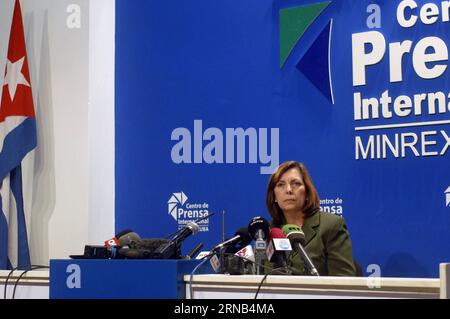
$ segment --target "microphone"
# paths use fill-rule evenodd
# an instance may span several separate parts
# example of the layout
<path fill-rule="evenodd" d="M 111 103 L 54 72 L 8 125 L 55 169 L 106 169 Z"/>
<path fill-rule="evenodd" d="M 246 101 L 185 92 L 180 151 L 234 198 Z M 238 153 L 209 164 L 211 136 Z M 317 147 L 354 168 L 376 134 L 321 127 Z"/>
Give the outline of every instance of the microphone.
<path fill-rule="evenodd" d="M 267 245 L 266 240 L 269 234 L 269 224 L 267 220 L 260 216 L 255 216 L 250 222 L 248 226 L 248 230 L 251 236 L 255 241 L 255 256 L 256 264 L 255 262 L 256 270 L 256 274 L 259 275 L 264 272 L 263 265 L 264 262 L 267 258 L 266 251 Z"/>
<path fill-rule="evenodd" d="M 112 256 L 113 257 L 115 257 L 115 253 L 118 248 L 128 245 L 128 243 L 129 239 L 126 244 L 123 239 L 132 237 L 135 240 L 140 240 L 140 237 L 130 229 L 127 229 L 122 231 L 117 234 L 112 238 L 105 241 L 104 244 L 106 248 L 113 251 Z"/>
<path fill-rule="evenodd" d="M 113 258 L 141 259 L 151 259 L 154 251 L 161 246 L 170 242 L 169 240 L 160 238 L 146 238 L 142 239 L 137 233 L 132 231 L 128 229 L 123 231 L 119 233 L 115 236 L 119 242 L 119 248 Z"/>
<path fill-rule="evenodd" d="M 104 246 L 92 245 L 85 245 L 84 254 L 82 255 L 70 255 L 69 257 L 76 259 L 148 259 L 152 257 L 152 252 L 162 245 L 171 241 L 163 239 L 141 239 L 139 235 L 131 230 L 127 229 L 116 234 L 113 238 L 106 240 Z"/>
<path fill-rule="evenodd" d="M 252 240 L 252 238 L 251 238 L 248 230 L 246 226 L 242 228 L 238 229 L 235 234 L 235 236 L 217 245 L 212 249 L 212 252 L 221 250 L 222 249 L 239 244 L 243 246 L 247 246 Z"/>
<path fill-rule="evenodd" d="M 309 257 L 306 252 L 303 246 L 305 243 L 305 237 L 304 233 L 300 227 L 294 224 L 287 224 L 282 227 L 282 231 L 290 241 L 293 246 L 295 250 L 297 250 L 307 269 L 312 275 L 316 276 L 320 276 L 317 270 Z"/>
<path fill-rule="evenodd" d="M 198 244 L 193 248 L 191 252 L 186 255 L 185 259 L 192 260 L 194 257 L 200 250 L 204 246 L 203 243 L 200 243 Z"/>
<path fill-rule="evenodd" d="M 131 230 L 125 230 L 119 233 L 115 236 L 118 240 L 119 244 L 119 246 L 123 247 L 128 246 L 141 241 L 141 239 L 139 235 Z"/>
<path fill-rule="evenodd" d="M 174 259 L 181 258 L 180 248 L 181 244 L 185 239 L 191 235 L 198 233 L 200 227 L 194 222 L 188 222 L 184 228 L 173 238 L 167 243 L 162 245 L 156 249 L 153 253 L 153 259 Z"/>
<path fill-rule="evenodd" d="M 270 231 L 269 244 L 266 251 L 269 261 L 275 263 L 275 268 L 285 268 L 289 273 L 288 262 L 288 256 L 292 250 L 291 242 L 286 237 L 283 232 L 280 228 L 272 228 Z"/>
<path fill-rule="evenodd" d="M 186 225 L 171 241 L 175 242 L 177 245 L 183 241 L 189 236 L 195 234 L 197 234 L 199 231 L 199 227 L 197 223 L 193 222 L 188 222 Z"/>
<path fill-rule="evenodd" d="M 105 247 L 110 248 L 116 246 L 120 246 L 119 239 L 118 241 L 117 237 L 112 237 L 114 238 L 109 239 L 104 242 L 105 246 Z"/>
<path fill-rule="evenodd" d="M 122 245 L 120 242 L 119 238 L 133 231 L 127 229 L 117 234 L 112 238 L 105 241 L 104 246 L 96 245 L 85 245 L 83 255 L 71 255 L 68 257 L 75 259 L 104 259 L 121 258 L 118 255 L 118 251 Z"/>
<path fill-rule="evenodd" d="M 254 240 L 264 240 L 268 237 L 270 229 L 269 224 L 267 220 L 260 216 L 257 216 L 253 218 L 249 224 L 248 229 L 249 233 Z"/>

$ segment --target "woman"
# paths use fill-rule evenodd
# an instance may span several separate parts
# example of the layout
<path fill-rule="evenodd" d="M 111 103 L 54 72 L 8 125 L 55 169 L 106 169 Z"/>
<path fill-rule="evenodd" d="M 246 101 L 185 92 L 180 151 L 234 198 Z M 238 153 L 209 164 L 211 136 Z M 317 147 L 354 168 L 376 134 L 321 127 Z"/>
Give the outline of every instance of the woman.
<path fill-rule="evenodd" d="M 280 228 L 286 224 L 294 224 L 301 227 L 305 235 L 305 243 L 304 248 L 321 276 L 356 276 L 356 269 L 352 254 L 351 240 L 343 218 L 320 211 L 319 197 L 309 174 L 304 165 L 295 161 L 289 161 L 282 164 L 271 177 L 268 185 L 266 197 L 266 204 L 272 219 L 272 226 Z M 298 254 L 292 254 L 292 264 L 291 269 L 293 274 L 302 275 L 309 275 L 304 266 Z"/>

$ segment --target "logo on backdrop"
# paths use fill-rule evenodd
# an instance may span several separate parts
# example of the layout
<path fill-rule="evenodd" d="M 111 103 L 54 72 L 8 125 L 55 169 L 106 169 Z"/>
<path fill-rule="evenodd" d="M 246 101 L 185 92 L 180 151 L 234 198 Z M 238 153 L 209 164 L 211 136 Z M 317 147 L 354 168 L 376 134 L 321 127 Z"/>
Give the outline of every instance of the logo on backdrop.
<path fill-rule="evenodd" d="M 446 198 L 446 207 L 450 207 L 450 185 L 446 190 L 445 192 Z"/>
<path fill-rule="evenodd" d="M 339 216 L 343 216 L 343 200 L 340 196 L 336 198 L 322 198 L 320 201 L 320 207 L 323 212 L 330 213 Z"/>
<path fill-rule="evenodd" d="M 440 37 L 449 33 L 438 31 L 447 28 L 448 14 L 440 19 L 438 13 L 432 16 L 424 13 L 428 11 L 439 12 L 439 7 L 435 4 L 429 3 L 420 8 L 415 1 L 402 1 L 397 5 L 396 16 L 392 17 L 395 22 L 389 33 L 378 30 L 371 30 L 352 34 L 352 59 L 354 120 L 355 140 L 355 160 L 396 158 L 417 158 L 431 156 L 444 156 L 450 145 L 450 133 L 441 127 L 450 124 L 447 103 L 448 88 L 445 80 L 436 83 L 431 90 L 427 83 L 446 75 L 448 67 L 448 40 Z M 369 20 L 379 20 L 377 28 L 381 27 L 381 10 L 378 6 L 368 18 L 367 28 L 374 29 Z M 401 39 L 397 42 L 389 42 L 389 35 L 398 31 L 410 31 L 406 39 Z M 377 75 L 383 74 L 385 62 L 389 70 L 385 79 Z M 414 91 L 397 91 L 400 83 L 403 88 L 414 87 Z M 426 30 L 425 34 L 417 33 L 418 29 Z M 374 91 L 375 85 L 380 85 Z M 421 27 L 426 24 L 427 29 Z M 435 28 L 428 27 L 435 24 Z"/>
<path fill-rule="evenodd" d="M 295 67 L 307 78 L 330 103 L 335 104 L 334 100 L 330 61 L 330 52 L 333 19 L 330 19 L 305 53 L 296 63 Z M 280 58 L 280 68 L 284 67 L 294 49 L 300 42 L 302 37 L 308 33 L 308 29 L 324 10 L 330 5 L 331 1 L 327 1 L 319 3 L 287 8 L 283 8 L 279 10 L 279 28 L 280 50 L 279 54 Z"/>
<path fill-rule="evenodd" d="M 188 198 L 186 194 L 182 191 L 178 193 L 173 193 L 168 202 L 168 213 L 177 223 L 179 229 L 183 228 L 187 223 L 195 221 L 208 215 L 209 213 L 210 206 L 207 202 L 199 203 L 192 203 L 188 202 Z M 209 218 L 207 218 L 196 223 L 199 225 L 199 231 L 209 231 Z"/>
<path fill-rule="evenodd" d="M 442 38 L 449 32 L 436 32 L 448 27 L 448 9 L 442 5 L 443 15 L 439 15 L 439 5 L 431 3 L 426 4 L 421 7 L 414 1 L 401 1 L 389 19 L 396 22 L 387 28 L 388 32 L 383 32 L 381 18 L 383 14 L 381 7 L 375 4 L 369 4 L 361 14 L 367 14 L 366 24 L 359 27 L 367 27 L 367 31 L 352 33 L 351 38 L 352 60 L 351 70 L 352 74 L 352 93 L 353 97 L 354 159 L 358 161 L 431 157 L 441 157 L 446 155 L 450 147 L 450 132 L 442 126 L 450 124 L 449 116 L 450 108 L 447 82 L 444 80 L 429 89 L 429 81 L 448 76 L 448 38 Z M 330 101 L 334 104 L 331 63 L 331 51 L 333 19 L 330 19 L 299 61 L 294 61 L 291 53 L 316 19 L 330 5 L 331 1 L 326 1 L 321 3 L 290 8 L 284 8 L 279 11 L 280 51 L 280 69 L 289 61 Z M 389 36 L 398 31 L 410 31 L 408 37 L 395 42 L 390 42 Z M 419 25 L 436 26 L 423 34 L 417 32 Z M 404 88 L 414 87 L 414 91 L 398 90 L 400 84 Z M 384 77 L 386 63 L 389 73 Z M 342 68 L 333 73 L 341 74 Z"/>

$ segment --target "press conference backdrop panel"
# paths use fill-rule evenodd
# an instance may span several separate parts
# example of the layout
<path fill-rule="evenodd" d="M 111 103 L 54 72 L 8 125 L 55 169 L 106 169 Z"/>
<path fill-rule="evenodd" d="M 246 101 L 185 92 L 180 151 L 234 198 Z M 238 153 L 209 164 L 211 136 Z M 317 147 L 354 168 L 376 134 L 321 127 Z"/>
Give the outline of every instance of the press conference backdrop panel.
<path fill-rule="evenodd" d="M 278 164 L 291 159 L 306 163 L 319 193 L 323 210 L 346 218 L 352 238 L 355 258 L 361 265 L 365 275 L 412 277 L 438 277 L 439 263 L 450 259 L 448 247 L 450 241 L 449 90 L 448 50 L 450 30 L 449 9 L 445 1 L 287 1 L 253 0 L 244 1 L 116 0 L 116 231 L 131 227 L 143 237 L 161 237 L 208 213 L 218 213 L 201 226 L 203 231 L 189 238 L 182 246 L 185 253 L 200 241 L 210 247 L 227 237 L 257 214 L 269 218 L 264 201 L 268 178 Z"/>

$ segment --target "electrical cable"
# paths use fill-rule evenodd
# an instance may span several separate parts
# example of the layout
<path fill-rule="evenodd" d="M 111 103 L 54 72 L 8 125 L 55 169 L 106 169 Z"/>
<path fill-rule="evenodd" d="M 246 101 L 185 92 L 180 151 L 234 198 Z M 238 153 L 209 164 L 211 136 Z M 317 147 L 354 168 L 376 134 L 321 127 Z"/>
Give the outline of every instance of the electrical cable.
<path fill-rule="evenodd" d="M 30 269 L 28 269 L 22 272 L 17 279 L 13 290 L 12 299 L 15 299 L 15 295 L 16 289 L 18 285 L 19 282 L 24 275 L 31 270 L 42 269 L 47 269 L 51 268 L 49 266 L 37 265 L 31 265 Z"/>
<path fill-rule="evenodd" d="M 208 261 L 214 254 L 210 254 L 210 255 L 205 256 L 199 264 L 194 268 L 190 274 L 189 287 L 190 295 L 190 299 L 194 299 L 192 281 L 193 283 L 193 276 L 195 272 L 196 272 L 198 268 Z M 210 258 L 205 258 L 208 257 Z"/>
<path fill-rule="evenodd" d="M 7 296 L 7 290 L 8 282 L 14 271 L 18 269 L 18 267 L 16 267 L 12 269 L 9 273 L 6 279 L 4 289 L 4 298 L 2 299 L 7 299 L 6 294 Z"/>
<path fill-rule="evenodd" d="M 275 268 L 273 269 L 269 272 L 265 274 L 259 285 L 255 295 L 254 299 L 257 299 L 257 297 L 261 289 L 264 282 L 269 275 L 276 271 L 278 271 L 282 270 L 286 272 L 286 275 L 290 275 L 289 270 L 284 267 L 278 267 L 280 268 Z"/>

